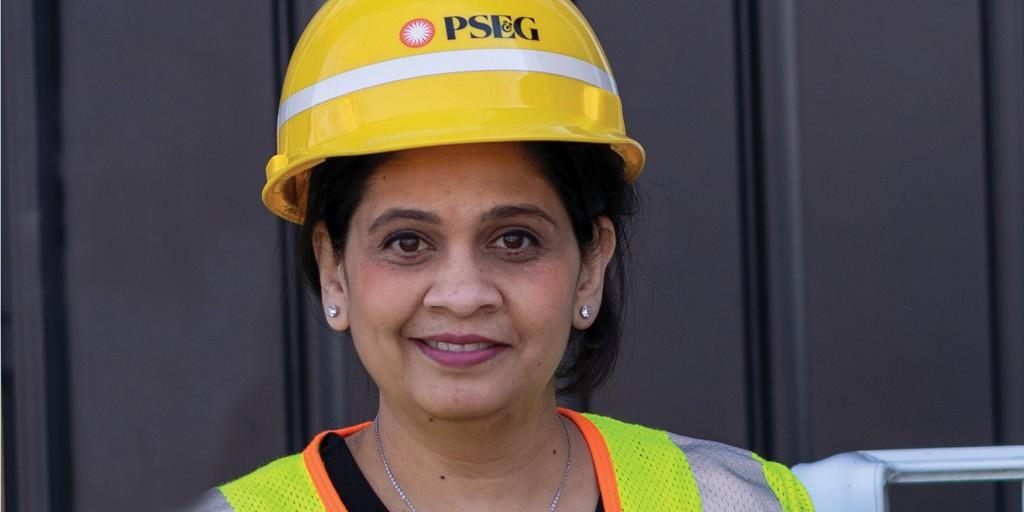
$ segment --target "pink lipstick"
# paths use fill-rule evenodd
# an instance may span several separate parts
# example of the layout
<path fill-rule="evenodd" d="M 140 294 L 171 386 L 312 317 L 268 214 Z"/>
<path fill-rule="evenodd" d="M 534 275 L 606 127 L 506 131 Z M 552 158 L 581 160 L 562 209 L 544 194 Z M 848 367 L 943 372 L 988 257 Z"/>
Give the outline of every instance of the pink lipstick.
<path fill-rule="evenodd" d="M 464 335 L 440 334 L 413 339 L 424 354 L 442 366 L 453 368 L 467 368 L 477 365 L 494 358 L 509 347 L 488 338 L 476 335 Z"/>

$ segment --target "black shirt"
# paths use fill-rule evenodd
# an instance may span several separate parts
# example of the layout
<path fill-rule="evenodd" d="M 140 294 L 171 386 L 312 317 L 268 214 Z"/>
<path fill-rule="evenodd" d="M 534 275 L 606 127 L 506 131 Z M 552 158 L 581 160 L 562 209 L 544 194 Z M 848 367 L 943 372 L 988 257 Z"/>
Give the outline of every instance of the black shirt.
<path fill-rule="evenodd" d="M 320 446 L 320 454 L 329 477 L 338 494 L 342 499 L 347 509 L 354 512 L 389 512 L 375 493 L 356 463 L 347 445 L 342 437 L 336 434 L 327 434 L 322 440 Z M 603 504 L 599 501 L 595 512 L 603 512 Z"/>

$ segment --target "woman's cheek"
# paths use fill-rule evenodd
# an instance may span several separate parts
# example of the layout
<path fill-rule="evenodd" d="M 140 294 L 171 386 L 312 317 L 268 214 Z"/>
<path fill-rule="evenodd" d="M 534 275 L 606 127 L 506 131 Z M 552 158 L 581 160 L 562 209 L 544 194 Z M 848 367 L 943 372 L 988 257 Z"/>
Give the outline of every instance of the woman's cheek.
<path fill-rule="evenodd" d="M 358 318 L 352 318 L 353 324 L 360 320 L 368 323 L 367 327 L 375 330 L 399 328 L 417 307 L 419 297 L 418 288 L 423 277 L 412 272 L 396 270 L 395 265 L 381 261 L 367 260 L 358 263 L 350 277 L 350 296 L 353 311 Z"/>
<path fill-rule="evenodd" d="M 571 319 L 576 281 L 576 268 L 566 268 L 565 262 L 553 261 L 528 266 L 510 278 L 512 291 L 506 295 L 510 299 L 510 303 L 531 323 L 538 323 L 540 327 L 552 328 L 565 323 L 567 327 Z"/>

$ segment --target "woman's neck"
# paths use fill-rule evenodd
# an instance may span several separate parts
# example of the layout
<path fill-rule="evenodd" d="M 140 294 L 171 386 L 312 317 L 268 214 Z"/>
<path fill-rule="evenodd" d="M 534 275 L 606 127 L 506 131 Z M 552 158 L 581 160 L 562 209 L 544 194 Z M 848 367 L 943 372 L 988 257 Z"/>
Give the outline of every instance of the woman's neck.
<path fill-rule="evenodd" d="M 393 450 L 406 452 L 414 455 L 423 462 L 432 461 L 449 465 L 456 471 L 460 466 L 470 466 L 468 473 L 474 475 L 488 467 L 498 466 L 497 471 L 509 470 L 508 465 L 521 461 L 529 463 L 534 455 L 551 444 L 557 444 L 564 450 L 565 438 L 556 411 L 553 393 L 551 398 L 535 405 L 519 407 L 515 410 L 505 410 L 470 419 L 445 419 L 424 414 L 406 413 L 403 409 L 389 406 L 386 400 L 382 400 L 379 415 L 382 441 L 385 446 L 394 445 Z"/>
<path fill-rule="evenodd" d="M 554 391 L 549 399 L 530 406 L 469 419 L 446 419 L 406 413 L 404 408 L 395 407 L 383 396 L 378 417 L 382 447 L 395 478 L 417 509 L 421 511 L 467 509 L 535 510 L 546 509 L 555 493 L 566 465 L 568 455 L 566 434 L 555 411 Z M 351 437 L 347 441 L 357 462 L 373 488 L 390 510 L 402 510 L 406 508 L 383 468 L 372 426 Z M 562 495 L 591 488 L 596 501 L 596 485 L 586 485 L 594 478 L 585 442 L 573 426 L 571 433 L 576 469 Z"/>

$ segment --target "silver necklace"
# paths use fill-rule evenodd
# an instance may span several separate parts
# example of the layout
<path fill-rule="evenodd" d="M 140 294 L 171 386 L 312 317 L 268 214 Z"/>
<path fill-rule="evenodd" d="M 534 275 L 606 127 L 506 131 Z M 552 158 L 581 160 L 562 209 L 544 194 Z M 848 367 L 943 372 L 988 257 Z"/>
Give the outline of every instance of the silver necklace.
<path fill-rule="evenodd" d="M 415 508 L 412 504 L 408 497 L 402 489 L 394 476 L 384 452 L 381 440 L 380 431 L 380 423 L 379 416 L 374 418 L 374 430 L 377 448 L 382 464 L 391 483 L 399 496 L 411 512 L 416 512 Z M 568 448 L 568 455 L 566 465 L 561 476 L 560 482 L 550 506 L 549 512 L 555 512 L 565 483 L 569 475 L 573 460 L 572 440 L 564 419 L 559 413 L 558 418 L 566 437 Z"/>

